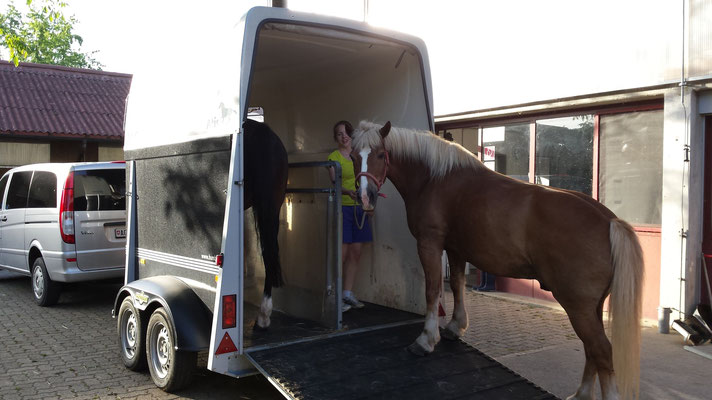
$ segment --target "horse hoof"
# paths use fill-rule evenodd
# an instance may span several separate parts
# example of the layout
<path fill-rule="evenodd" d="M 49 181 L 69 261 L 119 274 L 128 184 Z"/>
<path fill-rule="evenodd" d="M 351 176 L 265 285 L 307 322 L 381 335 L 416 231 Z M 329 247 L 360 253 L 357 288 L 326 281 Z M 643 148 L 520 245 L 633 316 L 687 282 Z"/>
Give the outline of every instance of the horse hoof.
<path fill-rule="evenodd" d="M 260 326 L 258 322 L 256 321 L 253 327 L 254 332 L 255 331 L 258 331 L 263 332 L 268 330 L 269 326 L 269 325 L 262 327 L 264 326 Z"/>
<path fill-rule="evenodd" d="M 451 341 L 459 340 L 459 336 L 448 329 L 443 329 L 440 334 L 442 338 Z"/>
<path fill-rule="evenodd" d="M 416 342 L 413 343 L 407 347 L 407 350 L 411 353 L 418 356 L 426 356 L 430 353 L 424 349 L 421 345 Z"/>

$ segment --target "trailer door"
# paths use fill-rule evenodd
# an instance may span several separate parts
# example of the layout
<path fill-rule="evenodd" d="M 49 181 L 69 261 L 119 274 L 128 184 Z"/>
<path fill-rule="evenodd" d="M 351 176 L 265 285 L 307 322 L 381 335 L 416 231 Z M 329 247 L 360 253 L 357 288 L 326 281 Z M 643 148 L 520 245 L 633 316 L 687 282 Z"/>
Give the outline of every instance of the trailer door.
<path fill-rule="evenodd" d="M 481 352 L 462 341 L 441 341 L 433 354 L 423 357 L 411 354 L 404 348 L 422 331 L 422 321 L 377 329 L 348 333 L 325 338 L 280 346 L 248 350 L 246 355 L 277 389 L 288 398 L 326 399 L 423 398 L 443 399 L 496 398 L 519 399 L 555 399 L 555 395 L 550 394 Z"/>

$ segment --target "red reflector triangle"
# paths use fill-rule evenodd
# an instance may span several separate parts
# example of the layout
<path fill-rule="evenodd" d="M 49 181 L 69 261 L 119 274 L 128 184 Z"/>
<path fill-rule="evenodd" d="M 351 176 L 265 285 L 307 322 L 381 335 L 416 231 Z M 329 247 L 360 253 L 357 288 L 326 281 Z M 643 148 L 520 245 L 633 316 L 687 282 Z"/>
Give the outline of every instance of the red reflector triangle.
<path fill-rule="evenodd" d="M 223 337 L 219 345 L 215 354 L 217 355 L 222 354 L 234 352 L 238 351 L 235 345 L 227 332 L 226 332 Z"/>

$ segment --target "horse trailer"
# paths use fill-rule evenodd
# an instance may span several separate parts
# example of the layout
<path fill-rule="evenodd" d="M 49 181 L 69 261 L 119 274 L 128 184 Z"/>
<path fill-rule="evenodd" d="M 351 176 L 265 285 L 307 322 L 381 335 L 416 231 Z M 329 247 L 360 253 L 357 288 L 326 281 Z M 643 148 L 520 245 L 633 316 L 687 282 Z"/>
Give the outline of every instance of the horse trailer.
<path fill-rule="evenodd" d="M 155 384 L 168 392 L 187 385 L 197 359 L 205 361 L 208 370 L 235 377 L 261 373 L 288 398 L 457 397 L 554 398 L 544 391 L 462 341 L 442 342 L 431 357 L 419 357 L 404 350 L 421 329 L 425 307 L 423 274 L 412 235 L 408 231 L 402 198 L 389 182 L 383 186 L 384 199 L 372 221 L 374 242 L 365 247 L 355 289 L 367 307 L 341 312 L 341 192 L 339 176 L 333 184 L 326 167 L 339 166 L 325 161 L 333 146 L 331 128 L 336 120 L 388 119 L 398 126 L 433 130 L 432 91 L 426 46 L 420 39 L 354 21 L 259 6 L 250 10 L 238 25 L 217 61 L 215 74 L 225 74 L 213 112 L 206 116 L 203 131 L 172 132 L 158 143 L 149 131 L 126 139 L 127 181 L 127 241 L 125 285 L 120 289 L 113 308 L 122 359 L 126 367 L 136 371 L 147 365 Z M 252 149 L 244 147 L 243 123 L 255 113 L 278 134 L 287 151 L 290 163 L 287 196 L 280 213 L 279 240 L 284 286 L 274 289 L 271 325 L 265 330 L 255 326 L 265 277 L 251 210 L 245 211 L 243 154 Z"/>

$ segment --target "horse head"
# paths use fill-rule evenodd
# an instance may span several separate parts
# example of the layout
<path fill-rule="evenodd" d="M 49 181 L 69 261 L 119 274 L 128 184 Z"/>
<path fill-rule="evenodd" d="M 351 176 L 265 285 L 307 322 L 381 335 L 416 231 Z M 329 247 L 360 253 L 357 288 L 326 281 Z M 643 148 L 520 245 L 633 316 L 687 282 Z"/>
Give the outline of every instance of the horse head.
<path fill-rule="evenodd" d="M 375 209 L 377 199 L 379 195 L 386 197 L 378 192 L 385 181 L 387 176 L 389 161 L 388 151 L 385 147 L 385 140 L 391 129 L 390 121 L 379 128 L 373 124 L 362 122 L 354 134 L 354 140 L 352 148 L 352 156 L 355 168 L 360 168 L 356 177 L 358 201 L 365 211 L 371 211 Z"/>

